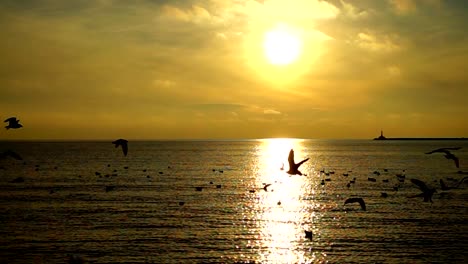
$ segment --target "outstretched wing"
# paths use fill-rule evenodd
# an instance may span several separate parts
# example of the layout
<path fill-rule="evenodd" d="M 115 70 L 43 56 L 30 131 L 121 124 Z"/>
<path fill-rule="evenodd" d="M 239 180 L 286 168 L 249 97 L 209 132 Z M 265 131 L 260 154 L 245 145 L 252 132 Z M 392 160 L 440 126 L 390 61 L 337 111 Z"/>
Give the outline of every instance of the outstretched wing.
<path fill-rule="evenodd" d="M 7 119 L 3 122 L 17 122 L 20 120 L 17 121 L 16 118 L 17 117 L 11 117 Z"/>
<path fill-rule="evenodd" d="M 128 151 L 128 142 L 126 141 L 121 144 L 122 145 L 122 149 L 124 154 L 124 156 L 126 156 Z"/>
<path fill-rule="evenodd" d="M 295 165 L 298 167 L 304 163 L 305 162 L 309 160 L 309 158 L 307 158 L 303 160 L 297 164 Z"/>
<path fill-rule="evenodd" d="M 421 190 L 422 191 L 425 193 L 429 191 L 429 189 L 426 184 L 422 181 L 417 179 L 411 179 L 411 182 L 418 186 Z"/>
<path fill-rule="evenodd" d="M 294 152 L 292 148 L 289 153 L 288 160 L 290 170 L 296 167 L 294 166 L 296 165 L 294 161 Z"/>
<path fill-rule="evenodd" d="M 426 154 L 430 154 L 438 152 L 449 154 L 451 152 L 448 150 L 458 150 L 462 148 L 460 147 L 448 147 L 444 148 L 440 148 L 433 150 L 429 152 L 424 153 Z"/>
<path fill-rule="evenodd" d="M 345 201 L 345 205 L 349 203 L 355 203 L 355 202 L 359 203 L 362 209 L 363 210 L 365 211 L 366 210 L 366 206 L 364 200 L 362 198 L 358 197 L 359 198 L 349 198 L 346 200 Z"/>
<path fill-rule="evenodd" d="M 459 159 L 455 156 L 454 155 L 452 159 L 454 160 L 454 161 L 457 168 L 459 168 Z"/>

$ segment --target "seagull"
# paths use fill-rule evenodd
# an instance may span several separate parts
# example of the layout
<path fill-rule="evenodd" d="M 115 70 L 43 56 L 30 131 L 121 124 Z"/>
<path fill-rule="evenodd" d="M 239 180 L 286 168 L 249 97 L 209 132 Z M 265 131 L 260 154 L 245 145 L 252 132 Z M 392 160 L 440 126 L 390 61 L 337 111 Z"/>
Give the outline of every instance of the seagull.
<path fill-rule="evenodd" d="M 111 143 L 115 144 L 115 146 L 116 148 L 120 146 L 122 147 L 123 152 L 124 156 L 126 156 L 128 151 L 128 141 L 124 139 L 119 139 L 114 141 Z"/>
<path fill-rule="evenodd" d="M 452 147 L 448 148 L 442 148 L 436 149 L 426 153 L 424 154 L 430 154 L 438 152 L 445 153 L 445 157 L 446 159 L 450 159 L 454 160 L 455 164 L 456 167 L 459 168 L 459 159 L 455 155 L 450 152 L 450 150 L 458 150 L 462 148 L 460 147 Z"/>
<path fill-rule="evenodd" d="M 7 158 L 9 156 L 17 160 L 23 160 L 23 158 L 18 154 L 10 150 L 7 150 L 2 153 L 0 153 L 0 160 L 3 159 Z"/>
<path fill-rule="evenodd" d="M 288 159 L 289 165 L 289 169 L 287 172 L 288 174 L 295 175 L 302 175 L 302 174 L 298 169 L 303 163 L 309 160 L 309 158 L 305 159 L 300 162 L 296 164 L 294 161 L 294 152 L 292 148 L 289 153 Z"/>
<path fill-rule="evenodd" d="M 264 191 L 268 191 L 267 188 L 273 184 L 264 184 L 264 188 L 263 186 Z"/>
<path fill-rule="evenodd" d="M 345 202 L 344 204 L 347 205 L 345 204 L 351 203 L 358 202 L 360 205 L 363 211 L 366 211 L 366 206 L 364 200 L 361 198 L 348 198 Z"/>
<path fill-rule="evenodd" d="M 7 119 L 3 122 L 7 122 L 10 123 L 6 126 L 5 127 L 7 130 L 11 128 L 14 129 L 20 128 L 23 127 L 20 123 L 19 125 L 19 120 L 15 117 L 11 117 Z"/>
<path fill-rule="evenodd" d="M 461 180 L 460 180 L 457 186 L 457 187 L 461 185 L 467 178 L 468 180 L 468 177 L 465 177 Z"/>
<path fill-rule="evenodd" d="M 313 235 L 312 231 L 310 231 L 304 230 L 305 234 L 305 238 L 306 238 L 310 240 L 312 240 L 313 236 Z"/>
<path fill-rule="evenodd" d="M 447 186 L 443 180 L 441 178 L 440 181 L 439 180 L 441 186 L 441 190 L 445 190 L 443 191 L 448 190 L 455 189 L 459 189 L 457 185 L 457 187 L 451 187 Z"/>
<path fill-rule="evenodd" d="M 424 202 L 428 202 L 429 200 L 432 204 L 432 196 L 436 191 L 436 189 L 427 187 L 427 186 L 423 181 L 416 179 L 411 179 L 411 182 L 417 185 L 423 193 L 414 196 L 410 196 L 410 198 L 419 197 L 424 197 Z"/>

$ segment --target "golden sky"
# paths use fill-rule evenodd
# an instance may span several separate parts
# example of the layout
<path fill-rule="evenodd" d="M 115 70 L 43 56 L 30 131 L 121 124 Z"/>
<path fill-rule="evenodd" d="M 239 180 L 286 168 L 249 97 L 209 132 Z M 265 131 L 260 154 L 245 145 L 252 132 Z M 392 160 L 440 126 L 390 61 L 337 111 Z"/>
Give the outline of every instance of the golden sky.
<path fill-rule="evenodd" d="M 59 0 L 2 0 L 0 4 L 0 118 L 17 117 L 24 127 L 16 130 L 0 130 L 0 139 L 179 139 L 295 137 L 300 138 L 374 138 L 382 128 L 387 136 L 468 137 L 468 6 L 464 1 L 448 0 L 267 0 L 263 1 L 243 0 L 228 1 L 92 0 L 63 1 Z M 282 36 L 292 36 L 298 48 L 285 47 L 290 52 L 292 48 L 299 54 L 292 62 L 282 65 L 273 64 L 266 54 L 265 46 L 282 43 Z M 286 35 L 276 34 L 282 30 Z"/>

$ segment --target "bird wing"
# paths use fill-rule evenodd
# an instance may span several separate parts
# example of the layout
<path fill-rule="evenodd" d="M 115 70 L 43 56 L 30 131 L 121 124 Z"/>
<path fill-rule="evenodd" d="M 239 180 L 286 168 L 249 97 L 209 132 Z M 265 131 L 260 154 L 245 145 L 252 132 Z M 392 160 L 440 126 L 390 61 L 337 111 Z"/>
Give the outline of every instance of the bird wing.
<path fill-rule="evenodd" d="M 426 154 L 430 154 L 438 152 L 440 152 L 448 154 L 451 152 L 448 150 L 458 150 L 462 148 L 460 147 L 446 147 L 444 148 L 440 148 L 433 150 L 429 152 L 424 153 Z"/>
<path fill-rule="evenodd" d="M 461 185 L 467 178 L 468 180 L 468 177 L 464 177 L 462 180 L 461 179 L 457 185 L 457 187 Z"/>
<path fill-rule="evenodd" d="M 288 160 L 290 170 L 293 170 L 291 169 L 295 168 L 296 165 L 294 161 L 294 152 L 292 148 L 289 153 Z"/>
<path fill-rule="evenodd" d="M 305 162 L 309 160 L 309 158 L 307 158 L 303 160 L 297 164 L 295 165 L 298 167 L 304 163 Z"/>
<path fill-rule="evenodd" d="M 265 184 L 263 188 L 266 192 L 267 190 L 267 188 L 272 185 L 270 184 Z"/>
<path fill-rule="evenodd" d="M 366 210 L 366 206 L 364 200 L 361 198 L 347 198 L 349 199 L 345 200 L 345 205 L 349 203 L 355 203 L 355 202 L 359 203 L 362 209 L 365 210 Z"/>
<path fill-rule="evenodd" d="M 425 193 L 429 191 L 429 189 L 426 184 L 422 181 L 417 179 L 411 179 L 411 182 L 417 185 L 421 190 L 422 191 Z"/>
<path fill-rule="evenodd" d="M 3 122 L 15 122 L 16 121 L 17 123 L 16 118 L 17 117 L 11 117 L 7 119 Z"/>
<path fill-rule="evenodd" d="M 128 151 L 128 146 L 127 142 L 125 142 L 120 145 L 122 145 L 122 149 L 124 154 L 124 156 L 126 156 Z"/>
<path fill-rule="evenodd" d="M 438 148 L 440 149 L 436 149 L 429 152 L 424 153 L 426 154 L 430 154 L 439 152 L 449 154 L 447 153 L 451 153 L 445 148 Z"/>

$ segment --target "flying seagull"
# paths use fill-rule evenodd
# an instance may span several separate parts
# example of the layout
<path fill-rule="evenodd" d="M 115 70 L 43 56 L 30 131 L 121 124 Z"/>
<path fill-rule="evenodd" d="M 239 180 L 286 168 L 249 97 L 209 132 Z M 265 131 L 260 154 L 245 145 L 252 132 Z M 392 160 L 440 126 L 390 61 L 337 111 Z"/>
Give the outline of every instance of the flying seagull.
<path fill-rule="evenodd" d="M 23 160 L 23 158 L 18 154 L 17 153 L 10 150 L 7 150 L 2 153 L 0 153 L 0 159 L 4 159 L 8 157 L 9 156 L 17 160 Z"/>
<path fill-rule="evenodd" d="M 366 207 L 365 203 L 363 199 L 358 197 L 359 198 L 349 198 L 345 201 L 345 205 L 349 203 L 355 203 L 355 202 L 359 203 L 362 209 L 362 210 L 366 211 Z"/>
<path fill-rule="evenodd" d="M 441 153 L 445 153 L 445 155 L 444 155 L 446 159 L 450 159 L 454 160 L 456 167 L 459 168 L 459 159 L 455 155 L 450 152 L 450 150 L 458 150 L 462 148 L 460 147 L 452 147 L 450 148 L 442 148 L 436 149 L 426 153 L 424 154 L 430 154 L 439 152 Z"/>
<path fill-rule="evenodd" d="M 309 239 L 310 240 L 314 239 L 313 238 L 313 233 L 312 231 L 304 230 L 305 234 L 305 238 Z"/>
<path fill-rule="evenodd" d="M 424 197 L 424 202 L 428 202 L 429 200 L 432 204 L 432 197 L 436 190 L 435 188 L 429 188 L 423 181 L 416 179 L 411 179 L 411 182 L 418 186 L 419 188 L 422 192 L 421 194 L 413 196 L 410 196 L 410 198 L 419 197 Z"/>
<path fill-rule="evenodd" d="M 295 175 L 302 175 L 302 174 L 298 169 L 303 163 L 309 160 L 309 158 L 305 159 L 300 162 L 296 164 L 294 161 L 294 152 L 292 148 L 289 153 L 288 159 L 289 165 L 289 169 L 287 172 L 288 174 Z"/>
<path fill-rule="evenodd" d="M 20 123 L 19 125 L 19 120 L 15 117 L 11 117 L 7 119 L 3 122 L 8 122 L 8 125 L 4 127 L 8 130 L 9 128 L 15 129 L 23 127 Z"/>
<path fill-rule="evenodd" d="M 439 181 L 441 186 L 441 190 L 445 190 L 443 191 L 448 190 L 455 189 L 459 189 L 457 184 L 457 187 L 450 187 L 445 184 L 445 183 L 441 178 L 440 181 Z"/>
<path fill-rule="evenodd" d="M 119 139 L 114 141 L 111 143 L 115 144 L 115 146 L 116 148 L 120 146 L 122 147 L 122 149 L 124 156 L 126 156 L 128 151 L 128 141 L 124 139 Z"/>
<path fill-rule="evenodd" d="M 267 188 L 272 185 L 270 184 L 264 184 L 264 188 L 263 186 L 264 191 L 268 191 L 268 189 Z"/>

